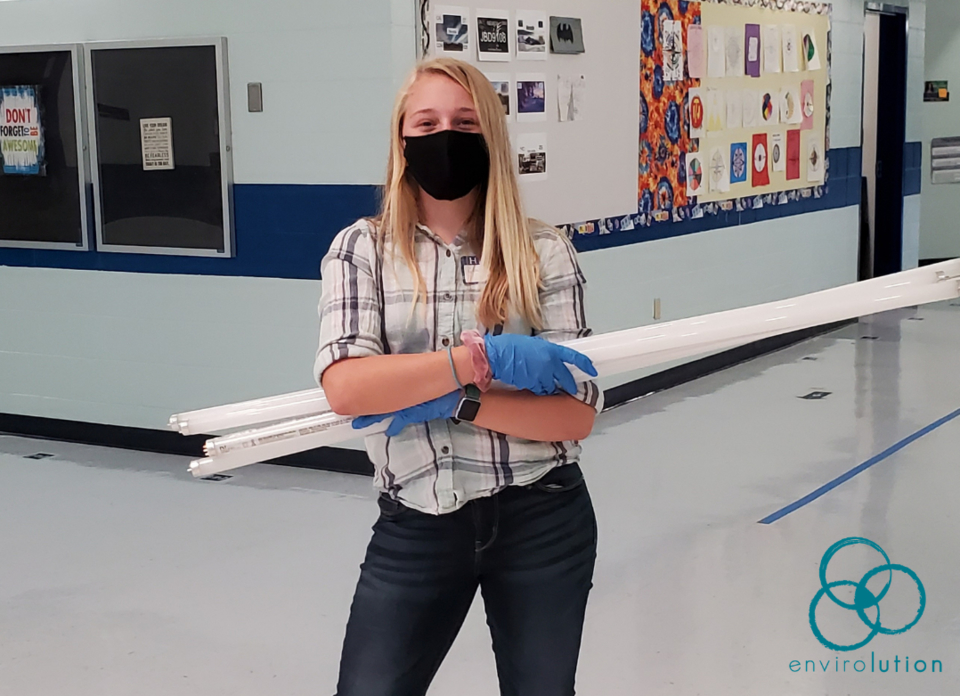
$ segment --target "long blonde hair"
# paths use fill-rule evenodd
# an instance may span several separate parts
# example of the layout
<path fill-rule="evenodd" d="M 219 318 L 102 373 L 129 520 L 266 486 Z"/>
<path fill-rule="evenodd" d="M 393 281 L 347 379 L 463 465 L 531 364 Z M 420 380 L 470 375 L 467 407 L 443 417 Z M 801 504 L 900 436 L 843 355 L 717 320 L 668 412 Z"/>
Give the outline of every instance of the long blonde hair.
<path fill-rule="evenodd" d="M 438 58 L 419 63 L 398 94 L 391 121 L 391 139 L 386 183 L 380 215 L 375 220 L 379 250 L 382 254 L 385 237 L 390 236 L 395 249 L 399 250 L 415 280 L 414 300 L 411 312 L 420 298 L 426 302 L 426 285 L 415 254 L 416 225 L 419 221 L 417 201 L 419 188 L 408 174 L 402 139 L 402 132 L 409 92 L 418 78 L 426 74 L 439 74 L 450 78 L 469 93 L 475 104 L 480 128 L 487 146 L 490 162 L 489 177 L 468 224 L 468 240 L 481 254 L 481 263 L 488 269 L 488 278 L 477 307 L 477 321 L 488 329 L 508 320 L 510 303 L 530 325 L 538 330 L 543 328 L 539 294 L 541 283 L 538 256 L 521 201 L 504 113 L 499 97 L 490 82 L 479 70 L 467 63 L 449 58 Z"/>

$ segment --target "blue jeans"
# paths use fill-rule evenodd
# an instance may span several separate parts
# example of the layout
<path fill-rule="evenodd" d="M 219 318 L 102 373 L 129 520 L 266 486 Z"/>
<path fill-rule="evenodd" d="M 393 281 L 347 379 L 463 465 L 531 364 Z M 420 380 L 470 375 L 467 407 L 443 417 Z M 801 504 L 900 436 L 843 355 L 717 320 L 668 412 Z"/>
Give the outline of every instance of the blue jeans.
<path fill-rule="evenodd" d="M 494 496 L 472 501 L 454 513 L 437 516 L 417 512 L 383 495 L 379 500 L 381 515 L 376 522 L 351 609 L 341 660 L 337 696 L 421 696 L 425 693 L 461 627 L 479 587 L 482 594 L 503 696 L 572 696 L 585 612 L 596 559 L 597 529 L 593 506 L 578 464 L 557 467 L 531 486 L 512 486 Z"/>

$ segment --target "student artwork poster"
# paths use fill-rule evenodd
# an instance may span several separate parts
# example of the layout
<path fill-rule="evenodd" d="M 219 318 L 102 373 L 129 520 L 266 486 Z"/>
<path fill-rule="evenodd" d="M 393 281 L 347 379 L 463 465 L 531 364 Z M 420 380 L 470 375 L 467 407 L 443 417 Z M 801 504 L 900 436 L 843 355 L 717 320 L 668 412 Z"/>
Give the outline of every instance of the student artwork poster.
<path fill-rule="evenodd" d="M 434 29 L 435 47 L 438 54 L 453 56 L 467 60 L 470 47 L 470 26 L 469 11 L 466 7 L 438 5 L 434 13 Z"/>
<path fill-rule="evenodd" d="M 517 74 L 517 121 L 522 122 L 531 122 L 546 121 L 546 78 L 544 74 L 531 74 Z"/>

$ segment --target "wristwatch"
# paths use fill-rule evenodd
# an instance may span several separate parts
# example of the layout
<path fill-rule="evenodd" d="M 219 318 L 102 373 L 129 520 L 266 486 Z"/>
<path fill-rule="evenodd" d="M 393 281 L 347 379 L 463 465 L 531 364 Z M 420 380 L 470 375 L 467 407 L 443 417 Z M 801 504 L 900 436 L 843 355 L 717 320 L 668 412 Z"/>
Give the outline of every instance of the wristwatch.
<path fill-rule="evenodd" d="M 465 421 L 470 422 L 474 421 L 477 416 L 480 406 L 481 391 L 477 385 L 471 383 L 464 386 L 464 394 L 461 398 L 453 418 L 455 422 Z"/>

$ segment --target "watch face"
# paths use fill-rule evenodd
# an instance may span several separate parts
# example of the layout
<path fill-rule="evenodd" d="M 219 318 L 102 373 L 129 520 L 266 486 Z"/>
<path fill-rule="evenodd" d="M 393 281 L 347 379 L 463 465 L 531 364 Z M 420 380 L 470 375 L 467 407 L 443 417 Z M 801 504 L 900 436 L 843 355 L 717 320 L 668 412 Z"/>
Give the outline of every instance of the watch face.
<path fill-rule="evenodd" d="M 465 421 L 473 421 L 477 416 L 481 402 L 469 399 L 462 399 L 459 405 L 456 417 L 457 419 Z"/>

